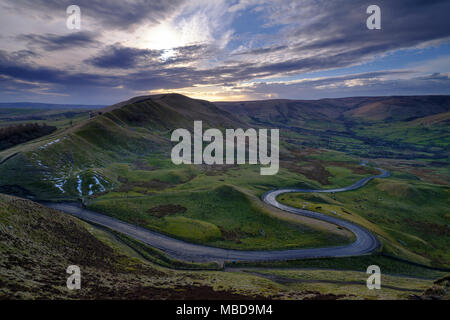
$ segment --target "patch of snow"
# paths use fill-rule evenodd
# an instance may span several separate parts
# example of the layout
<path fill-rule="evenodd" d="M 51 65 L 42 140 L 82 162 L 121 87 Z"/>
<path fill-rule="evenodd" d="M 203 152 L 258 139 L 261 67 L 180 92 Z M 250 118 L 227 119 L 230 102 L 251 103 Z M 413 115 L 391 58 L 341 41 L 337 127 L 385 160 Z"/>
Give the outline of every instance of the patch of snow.
<path fill-rule="evenodd" d="M 100 189 L 100 192 L 104 192 L 106 189 L 100 182 L 97 176 L 94 175 L 93 177 L 97 185 L 99 185 Z"/>
<path fill-rule="evenodd" d="M 40 147 L 41 150 L 43 150 L 47 148 L 49 146 L 55 143 L 61 142 L 60 141 L 60 139 L 56 139 L 56 140 L 50 142 Z"/>
<path fill-rule="evenodd" d="M 48 169 L 48 166 L 44 165 L 41 160 L 37 159 L 39 160 L 36 160 L 38 166 L 45 169 Z"/>
<path fill-rule="evenodd" d="M 80 195 L 81 197 L 82 195 L 82 180 L 78 174 L 77 177 L 77 189 Z"/>
<path fill-rule="evenodd" d="M 64 191 L 63 186 L 65 185 L 66 181 L 63 179 L 57 179 L 59 178 L 55 179 L 55 185 L 54 183 L 55 187 L 56 187 L 63 193 L 65 193 L 65 189 Z"/>

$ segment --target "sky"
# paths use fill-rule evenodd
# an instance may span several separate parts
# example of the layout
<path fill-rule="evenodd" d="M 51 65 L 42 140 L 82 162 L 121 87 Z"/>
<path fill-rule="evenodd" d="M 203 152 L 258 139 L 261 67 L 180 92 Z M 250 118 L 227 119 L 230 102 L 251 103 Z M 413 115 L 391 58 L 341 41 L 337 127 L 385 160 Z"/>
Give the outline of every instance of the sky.
<path fill-rule="evenodd" d="M 159 1 L 147 0 L 0 0 L 0 102 L 32 102 L 82 104 L 112 104 L 137 96 L 173 92 L 211 101 L 227 101 L 273 99 L 313 99 L 364 96 L 450 94 L 450 0 L 299 0 L 295 1 L 281 0 L 177 0 Z M 366 8 L 375 4 L 381 9 L 381 29 L 368 29 L 366 22 L 370 15 Z M 80 29 L 68 28 L 67 21 L 72 16 L 66 12 L 70 4 L 80 7 Z"/>

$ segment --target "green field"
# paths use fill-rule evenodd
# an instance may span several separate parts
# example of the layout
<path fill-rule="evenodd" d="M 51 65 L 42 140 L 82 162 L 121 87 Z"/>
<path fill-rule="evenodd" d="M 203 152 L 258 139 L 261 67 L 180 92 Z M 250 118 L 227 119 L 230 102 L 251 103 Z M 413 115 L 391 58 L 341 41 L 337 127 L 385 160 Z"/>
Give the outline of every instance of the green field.
<path fill-rule="evenodd" d="M 225 271 L 207 271 L 212 265 L 194 265 L 168 259 L 161 253 L 144 245 L 50 209 L 37 205 L 31 201 L 0 195 L 0 238 L 4 239 L 0 244 L 0 273 L 1 277 L 0 298 L 17 299 L 206 299 L 234 299 L 238 298 L 267 299 L 406 299 L 412 296 L 426 298 L 430 296 L 448 298 L 446 274 L 376 256 L 266 263 L 263 269 L 247 265 L 235 265 Z M 83 269 L 82 291 L 67 291 L 65 269 L 69 263 L 78 265 Z M 365 268 L 371 264 L 379 264 L 384 272 L 382 290 L 367 290 Z M 172 268 L 204 268 L 196 271 L 176 270 Z"/>
<path fill-rule="evenodd" d="M 338 245 L 350 242 L 348 238 L 329 234 L 300 225 L 282 221 L 271 216 L 255 206 L 249 198 L 244 194 L 230 186 L 222 186 L 210 189 L 207 184 L 206 189 L 201 190 L 179 191 L 175 188 L 173 191 L 159 192 L 149 196 L 142 195 L 143 189 L 128 193 L 110 193 L 88 202 L 88 208 L 127 221 L 183 239 L 193 242 L 228 248 L 243 249 L 273 249 Z M 183 208 L 182 212 L 163 210 L 169 205 Z M 156 216 L 148 211 L 154 208 L 161 208 L 161 216 Z"/>
<path fill-rule="evenodd" d="M 421 182 L 403 175 L 394 173 L 391 178 L 383 179 L 377 179 L 363 188 L 354 191 L 332 194 L 288 194 L 280 196 L 278 200 L 291 206 L 300 207 L 304 206 L 309 209 L 356 222 L 370 229 L 379 235 L 386 244 L 384 250 L 389 253 L 411 260 L 421 261 L 422 263 L 448 267 L 450 259 L 448 248 L 450 244 L 449 230 L 448 226 L 450 222 L 448 211 L 450 203 L 449 188 L 442 186 Z"/>

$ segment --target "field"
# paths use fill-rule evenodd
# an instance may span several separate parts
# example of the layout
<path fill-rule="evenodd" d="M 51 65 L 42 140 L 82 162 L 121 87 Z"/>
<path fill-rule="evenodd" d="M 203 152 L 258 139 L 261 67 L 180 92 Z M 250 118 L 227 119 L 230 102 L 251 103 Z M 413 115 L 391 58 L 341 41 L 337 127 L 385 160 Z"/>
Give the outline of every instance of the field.
<path fill-rule="evenodd" d="M 395 174 L 389 179 L 379 179 L 365 187 L 354 191 L 334 194 L 289 194 L 279 197 L 280 201 L 291 206 L 308 208 L 318 212 L 336 216 L 356 222 L 377 233 L 386 243 L 384 250 L 393 255 L 428 264 L 448 267 L 450 258 L 447 248 L 450 244 L 448 225 L 450 220 L 447 213 L 449 205 L 449 189 L 445 187 L 406 179 L 401 174 Z"/>

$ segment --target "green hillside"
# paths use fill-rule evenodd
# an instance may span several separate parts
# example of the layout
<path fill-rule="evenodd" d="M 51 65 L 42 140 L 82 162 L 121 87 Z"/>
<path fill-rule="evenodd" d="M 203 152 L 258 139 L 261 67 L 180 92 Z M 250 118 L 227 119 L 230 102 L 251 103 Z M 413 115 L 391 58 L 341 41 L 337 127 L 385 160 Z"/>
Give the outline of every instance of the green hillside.
<path fill-rule="evenodd" d="M 115 178 L 103 169 L 113 162 L 132 162 L 137 158 L 157 152 L 170 152 L 170 132 L 177 128 L 191 128 L 194 120 L 202 120 L 205 127 L 241 127 L 245 125 L 228 113 L 218 111 L 217 107 L 209 102 L 191 99 L 178 95 L 167 95 L 142 98 L 132 103 L 125 103 L 120 107 L 111 107 L 95 113 L 96 117 L 84 121 L 72 127 L 60 130 L 53 134 L 0 152 L 0 191 L 21 189 L 21 193 L 40 199 L 59 198 L 74 199 L 103 190 L 116 184 Z M 23 172 L 22 168 L 27 168 L 27 173 Z M 92 188 L 83 188 L 86 184 Z M 95 181 L 87 182 L 86 179 Z"/>
<path fill-rule="evenodd" d="M 97 111 L 94 116 L 68 128 L 61 128 L 54 133 L 0 152 L 0 192 L 38 200 L 81 201 L 90 209 L 187 241 L 235 249 L 271 249 L 328 246 L 347 243 L 352 240 L 352 235 L 336 226 L 289 215 L 261 204 L 259 197 L 266 191 L 277 188 L 326 188 L 346 186 L 377 172 L 373 167 L 382 167 L 392 172 L 393 176 L 383 180 L 384 186 L 376 189 L 374 181 L 360 190 L 349 192 L 330 199 L 295 197 L 285 198 L 292 205 L 303 206 L 306 201 L 314 211 L 347 210 L 342 215 L 371 229 L 384 242 L 382 252 L 419 263 L 438 266 L 449 266 L 449 258 L 445 251 L 448 244 L 448 217 L 446 197 L 450 175 L 446 151 L 448 147 L 448 124 L 444 113 L 432 113 L 448 110 L 447 97 L 395 97 L 328 99 L 316 101 L 300 101 L 280 100 L 215 104 L 174 94 L 139 97 Z M 202 120 L 205 127 L 229 128 L 264 127 L 278 127 L 281 133 L 280 172 L 274 176 L 260 176 L 259 166 L 245 165 L 174 165 L 170 160 L 170 132 L 177 127 L 191 129 L 195 120 Z M 406 108 L 417 118 L 376 121 L 354 116 L 350 111 L 371 109 L 389 115 L 409 102 Z M 410 193 L 403 197 L 395 197 L 385 202 L 375 199 L 376 195 L 384 199 L 403 189 Z M 426 103 L 435 107 L 423 111 L 421 106 Z M 387 107 L 365 107 L 374 104 L 391 105 Z M 362 200 L 368 203 L 362 207 L 354 206 Z M 429 233 L 433 228 L 441 230 L 439 234 Z M 419 225 L 430 225 L 425 233 Z M 362 160 L 368 161 L 369 165 L 360 164 Z M 422 197 L 433 189 L 429 197 Z M 387 219 L 386 214 L 395 216 Z"/>
<path fill-rule="evenodd" d="M 191 299 L 336 299 L 396 299 L 440 297 L 448 299 L 448 288 L 444 273 L 392 261 L 376 261 L 390 271 L 383 275 L 384 290 L 366 290 L 364 266 L 373 261 L 361 261 L 369 257 L 353 259 L 349 263 L 325 260 L 300 262 L 297 267 L 286 269 L 279 265 L 273 268 L 257 269 L 248 266 L 226 272 L 220 271 L 186 271 L 174 270 L 155 265 L 149 253 L 154 252 L 143 245 L 118 237 L 114 234 L 33 202 L 0 194 L 0 299 Z M 78 265 L 81 271 L 81 290 L 69 291 L 66 286 L 67 275 L 66 270 L 69 265 Z M 338 266 L 338 270 L 332 272 L 329 266 Z M 416 277 L 404 276 L 405 273 Z"/>

